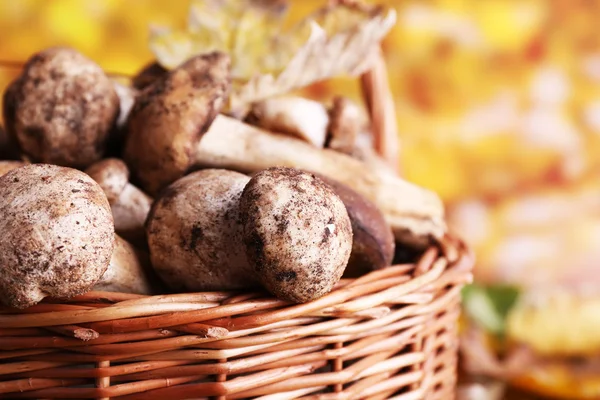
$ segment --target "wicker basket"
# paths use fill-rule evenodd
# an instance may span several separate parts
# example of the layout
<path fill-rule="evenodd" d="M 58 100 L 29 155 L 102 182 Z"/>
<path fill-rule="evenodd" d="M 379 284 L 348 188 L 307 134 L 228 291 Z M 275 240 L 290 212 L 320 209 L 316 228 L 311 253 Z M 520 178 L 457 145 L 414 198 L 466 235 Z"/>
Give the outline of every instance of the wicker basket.
<path fill-rule="evenodd" d="M 404 264 L 373 272 L 356 279 L 343 279 L 329 295 L 305 304 L 293 305 L 260 293 L 219 292 L 149 296 L 102 292 L 91 292 L 66 301 L 47 300 L 26 310 L 0 309 L 0 398 L 191 399 L 374 399 L 453 399 L 456 385 L 457 331 L 461 287 L 471 279 L 472 256 L 460 240 L 448 235 L 439 243 L 426 250 L 414 264 Z M 395 123 L 387 79 L 379 56 L 376 66 L 362 77 L 364 92 L 373 123 L 378 151 L 392 160 L 397 153 Z"/>

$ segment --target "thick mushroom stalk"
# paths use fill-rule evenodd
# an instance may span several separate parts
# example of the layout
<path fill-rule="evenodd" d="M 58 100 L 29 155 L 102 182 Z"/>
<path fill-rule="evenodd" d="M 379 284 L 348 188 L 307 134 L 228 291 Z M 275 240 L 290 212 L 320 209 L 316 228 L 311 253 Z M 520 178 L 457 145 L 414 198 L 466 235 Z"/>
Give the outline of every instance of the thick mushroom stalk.
<path fill-rule="evenodd" d="M 193 164 L 194 146 L 210 126 L 224 104 L 229 92 L 230 82 L 230 58 L 223 53 L 215 52 L 192 58 L 143 90 L 136 99 L 128 120 L 128 132 L 124 152 L 124 158 L 142 184 L 143 188 L 152 195 L 184 175 Z"/>
<path fill-rule="evenodd" d="M 112 158 L 108 158 L 96 163 L 84 171 L 97 182 L 103 190 L 107 197 L 111 206 L 116 232 L 134 243 L 145 243 L 145 231 L 144 224 L 153 200 L 147 195 L 135 186 L 129 183 L 129 170 L 124 162 L 118 159 Z"/>
<path fill-rule="evenodd" d="M 324 147 L 327 134 L 327 128 L 330 122 L 328 113 L 325 107 L 320 102 L 296 96 L 283 96 L 264 100 L 252 105 L 251 116 L 255 125 L 268 130 L 298 137 L 315 146 L 320 148 Z"/>
<path fill-rule="evenodd" d="M 149 295 L 155 293 L 157 284 L 152 278 L 151 269 L 149 265 L 149 261 L 145 255 L 137 250 L 129 243 L 117 235 L 115 235 L 115 247 L 108 268 L 98 283 L 94 286 L 93 290 L 128 293 L 143 294 Z"/>
<path fill-rule="evenodd" d="M 68 298 L 90 290 L 100 279 L 107 269 L 112 255 L 114 243 L 114 228 L 109 204 L 100 186 L 83 172 L 68 168 L 42 164 L 34 164 L 11 170 L 0 178 L 0 231 L 2 235 L 0 242 L 0 303 L 10 307 L 23 308 L 36 304 L 47 296 Z"/>
<path fill-rule="evenodd" d="M 197 167 L 207 167 L 226 168 L 249 173 L 263 170 L 275 166 L 287 166 L 317 173 L 328 177 L 348 186 L 374 203 L 384 215 L 399 242 L 419 247 L 428 245 L 431 239 L 441 238 L 446 230 L 443 204 L 436 194 L 391 174 L 375 171 L 363 162 L 352 157 L 329 149 L 318 149 L 307 143 L 295 138 L 270 133 L 220 114 L 198 144 L 194 146 L 195 152 L 193 158 Z"/>
<path fill-rule="evenodd" d="M 44 50 L 32 56 L 27 62 L 21 75 L 9 86 L 4 95 L 3 110 L 6 131 L 18 145 L 21 151 L 33 161 L 77 168 L 84 168 L 102 158 L 112 129 L 119 114 L 119 99 L 111 81 L 98 65 L 73 49 L 57 47 Z"/>

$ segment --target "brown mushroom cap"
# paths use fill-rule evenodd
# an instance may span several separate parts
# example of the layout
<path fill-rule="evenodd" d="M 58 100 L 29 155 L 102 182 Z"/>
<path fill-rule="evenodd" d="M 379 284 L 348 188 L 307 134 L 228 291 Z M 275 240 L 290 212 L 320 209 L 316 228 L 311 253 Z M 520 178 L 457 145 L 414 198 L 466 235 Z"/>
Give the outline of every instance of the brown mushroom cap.
<path fill-rule="evenodd" d="M 8 88 L 4 95 L 4 105 L 3 109 L 7 132 L 18 144 L 22 152 L 28 155 L 33 161 L 79 168 L 83 168 L 100 159 L 104 153 L 109 134 L 119 114 L 119 100 L 112 83 L 99 66 L 78 52 L 69 48 L 55 47 L 40 52 L 32 56 L 26 64 L 22 73 Z"/>
<path fill-rule="evenodd" d="M 230 82 L 230 58 L 223 53 L 216 52 L 195 57 L 186 62 L 149 86 L 139 94 L 129 116 L 124 154 L 125 160 L 140 181 L 144 190 L 151 195 L 156 195 L 158 191 L 183 176 L 188 169 L 194 162 L 193 155 L 195 146 L 220 111 L 228 95 Z"/>
<path fill-rule="evenodd" d="M 209 169 L 192 173 L 168 186 L 155 202 L 147 219 L 146 229 L 152 264 L 163 281 L 173 289 L 190 291 L 235 289 L 254 286 L 255 280 L 246 259 L 242 241 L 241 226 L 238 207 L 240 195 L 250 178 L 240 173 L 224 170 Z"/>
<path fill-rule="evenodd" d="M 0 163 L 0 176 L 1 176 L 14 169 L 27 165 L 25 162 L 8 160 L 1 160 Z"/>
<path fill-rule="evenodd" d="M 114 246 L 114 228 L 109 204 L 101 188 L 89 176 L 77 170 L 45 164 L 34 164 L 15 169 L 0 177 L 0 231 L 2 235 L 0 242 L 0 303 L 11 307 L 24 308 L 35 304 L 47 296 L 60 297 L 72 297 L 88 290 L 102 277 L 109 264 Z"/>
<path fill-rule="evenodd" d="M 324 176 L 316 175 L 328 184 L 344 203 L 352 224 L 353 238 L 352 251 L 345 276 L 351 274 L 357 276 L 376 269 L 384 268 L 391 265 L 394 256 L 395 242 L 392 230 L 379 209 L 370 201 L 349 187 L 339 182 Z"/>
<path fill-rule="evenodd" d="M 111 205 L 116 202 L 128 183 L 129 183 L 129 170 L 126 165 L 122 160 L 114 158 L 108 158 L 95 163 L 84 171 L 101 186 Z"/>
<path fill-rule="evenodd" d="M 168 71 L 157 62 L 153 61 L 148 64 L 139 71 L 132 79 L 132 84 L 135 89 L 141 90 L 148 86 L 152 84 L 158 79 L 162 78 L 166 75 Z"/>
<path fill-rule="evenodd" d="M 329 292 L 341 278 L 348 261 L 352 246 L 352 232 L 351 223 L 344 204 L 328 185 L 314 175 L 296 169 L 276 167 L 265 170 L 255 175 L 245 188 L 240 201 L 240 210 L 244 227 L 244 241 L 248 258 L 260 281 L 269 291 L 281 299 L 297 302 L 306 302 L 320 297 Z"/>

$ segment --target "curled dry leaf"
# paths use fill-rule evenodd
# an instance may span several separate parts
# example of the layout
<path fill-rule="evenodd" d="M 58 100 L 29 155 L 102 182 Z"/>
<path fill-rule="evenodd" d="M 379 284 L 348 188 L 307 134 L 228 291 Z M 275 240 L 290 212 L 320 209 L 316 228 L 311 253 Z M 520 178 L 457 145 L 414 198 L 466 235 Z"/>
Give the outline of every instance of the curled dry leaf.
<path fill-rule="evenodd" d="M 166 68 L 173 68 L 195 55 L 217 50 L 225 52 L 231 56 L 233 85 L 229 105 L 229 112 L 238 113 L 250 103 L 286 93 L 322 80 L 337 76 L 360 74 L 366 70 L 370 52 L 382 39 L 395 23 L 396 13 L 379 6 L 368 6 L 352 1 L 332 2 L 327 6 L 310 15 L 292 28 L 284 30 L 286 3 L 279 1 L 237 0 L 193 0 L 190 9 L 187 29 L 183 31 L 174 31 L 164 28 L 152 29 L 150 36 L 150 47 L 160 64 Z"/>

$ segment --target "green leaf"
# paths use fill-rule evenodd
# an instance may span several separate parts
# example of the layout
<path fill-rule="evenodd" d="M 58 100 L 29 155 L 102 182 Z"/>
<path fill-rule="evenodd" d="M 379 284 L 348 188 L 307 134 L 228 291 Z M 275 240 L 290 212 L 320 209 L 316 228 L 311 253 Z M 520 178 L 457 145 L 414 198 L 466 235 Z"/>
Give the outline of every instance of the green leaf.
<path fill-rule="evenodd" d="M 464 310 L 468 316 L 484 329 L 499 336 L 503 336 L 506 328 L 506 319 L 512 307 L 516 304 L 520 293 L 519 289 L 513 286 L 505 285 L 496 285 L 484 286 L 476 284 L 471 284 L 464 288 L 462 293 Z"/>

